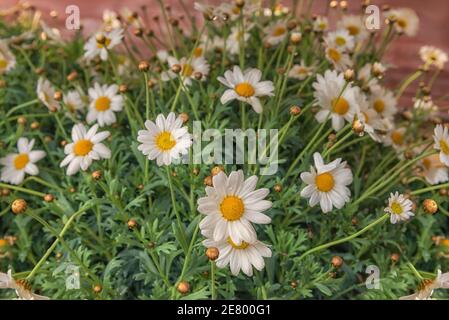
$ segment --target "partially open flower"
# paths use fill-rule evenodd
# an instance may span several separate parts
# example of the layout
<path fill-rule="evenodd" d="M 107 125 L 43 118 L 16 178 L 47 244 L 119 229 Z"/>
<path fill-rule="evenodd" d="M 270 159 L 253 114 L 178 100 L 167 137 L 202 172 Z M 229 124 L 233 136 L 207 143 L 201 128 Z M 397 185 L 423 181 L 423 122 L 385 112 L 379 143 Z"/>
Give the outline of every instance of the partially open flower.
<path fill-rule="evenodd" d="M 48 300 L 49 298 L 44 296 L 38 295 L 32 292 L 29 283 L 25 280 L 15 280 L 12 276 L 11 270 L 9 270 L 8 273 L 0 273 L 0 289 L 13 289 L 15 290 L 19 300 Z"/>

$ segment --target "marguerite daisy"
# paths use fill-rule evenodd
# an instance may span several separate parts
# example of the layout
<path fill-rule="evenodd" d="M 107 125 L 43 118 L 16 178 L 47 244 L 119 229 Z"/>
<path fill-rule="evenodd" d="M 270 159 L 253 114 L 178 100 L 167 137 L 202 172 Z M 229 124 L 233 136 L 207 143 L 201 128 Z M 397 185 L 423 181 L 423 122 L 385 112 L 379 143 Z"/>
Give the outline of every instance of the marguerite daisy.
<path fill-rule="evenodd" d="M 378 130 L 383 131 L 387 129 L 384 124 L 384 123 L 377 112 L 370 108 L 369 108 L 367 100 L 365 96 L 359 88 L 355 86 L 355 99 L 357 103 L 357 119 L 362 123 L 364 127 L 364 131 L 369 134 L 372 139 L 377 142 L 382 142 L 377 132 Z"/>
<path fill-rule="evenodd" d="M 413 204 L 411 200 L 407 199 L 403 195 L 398 192 L 390 194 L 388 201 L 388 206 L 384 210 L 385 212 L 390 213 L 390 220 L 392 224 L 396 224 L 396 223 L 410 219 L 411 216 L 414 216 L 414 213 L 412 212 Z"/>
<path fill-rule="evenodd" d="M 98 56 L 99 56 L 101 60 L 105 61 L 108 57 L 108 51 L 117 45 L 121 43 L 123 36 L 123 29 L 119 28 L 113 30 L 109 32 L 101 32 L 93 36 L 88 40 L 84 46 L 85 51 L 84 56 L 87 60 L 90 60 Z M 102 37 L 104 41 L 99 42 L 98 39 Z"/>
<path fill-rule="evenodd" d="M 35 141 L 33 138 L 30 142 L 27 138 L 19 138 L 17 144 L 18 154 L 14 153 L 0 159 L 0 163 L 5 167 L 1 171 L 1 180 L 13 184 L 17 185 L 23 182 L 25 174 L 34 175 L 39 175 L 39 170 L 35 163 L 45 157 L 46 153 L 43 151 L 38 150 L 32 151 Z"/>
<path fill-rule="evenodd" d="M 14 68 L 16 64 L 16 61 L 15 57 L 9 49 L 7 44 L 4 40 L 0 40 L 0 74 L 3 74 L 8 72 Z"/>
<path fill-rule="evenodd" d="M 383 138 L 383 142 L 385 146 L 391 146 L 395 149 L 399 151 L 400 151 L 404 148 L 405 142 L 405 136 L 406 130 L 405 126 L 400 128 L 391 128 Z"/>
<path fill-rule="evenodd" d="M 329 26 L 329 23 L 327 17 L 323 16 L 318 16 L 314 19 L 313 26 L 313 30 L 317 32 L 323 32 L 327 30 Z"/>
<path fill-rule="evenodd" d="M 313 157 L 315 166 L 311 166 L 311 172 L 302 172 L 300 176 L 302 181 L 308 185 L 301 191 L 301 196 L 309 199 L 309 205 L 312 207 L 319 203 L 322 211 L 324 213 L 330 212 L 333 207 L 340 209 L 345 205 L 345 203 L 350 201 L 351 192 L 346 186 L 352 183 L 353 177 L 351 170 L 346 167 L 346 162 L 342 162 L 341 157 L 325 165 L 322 156 L 318 153 L 314 153 Z"/>
<path fill-rule="evenodd" d="M 441 162 L 438 154 L 434 154 L 422 159 L 421 164 L 423 169 L 422 174 L 427 182 L 432 185 L 437 185 L 435 184 L 443 183 L 449 181 L 449 177 L 448 168 Z"/>
<path fill-rule="evenodd" d="M 373 109 L 383 118 L 391 119 L 397 112 L 397 101 L 394 95 L 391 91 L 379 86 L 371 91 L 370 99 L 369 100 L 371 109 Z"/>
<path fill-rule="evenodd" d="M 234 55 L 239 54 L 240 50 L 240 44 L 242 41 L 246 43 L 248 40 L 250 36 L 251 35 L 247 32 L 248 28 L 245 28 L 245 31 L 241 30 L 238 26 L 235 26 L 231 28 L 231 32 L 227 39 L 226 40 L 226 49 L 229 53 Z"/>
<path fill-rule="evenodd" d="M 325 54 L 328 61 L 332 63 L 335 69 L 339 71 L 344 71 L 348 69 L 348 68 L 352 66 L 352 62 L 348 54 L 340 48 L 331 44 L 328 44 L 325 50 Z"/>
<path fill-rule="evenodd" d="M 255 190 L 258 178 L 254 175 L 244 181 L 244 175 L 242 170 L 230 172 L 229 178 L 223 171 L 213 177 L 213 187 L 206 186 L 206 192 L 207 196 L 198 200 L 198 211 L 206 216 L 200 223 L 201 230 L 211 229 L 213 241 L 221 241 L 230 238 L 235 245 L 242 245 L 243 242 L 254 244 L 257 239 L 256 234 L 251 222 L 258 224 L 266 224 L 271 222 L 271 218 L 261 212 L 271 208 L 272 202 L 264 199 L 270 191 L 266 188 Z"/>
<path fill-rule="evenodd" d="M 8 273 L 4 273 L 0 272 L 0 289 L 13 289 L 15 290 L 19 300 L 47 300 L 50 298 L 43 296 L 36 294 L 31 291 L 31 287 L 26 280 L 15 280 L 12 276 L 11 270 L 8 270 Z"/>
<path fill-rule="evenodd" d="M 274 87 L 272 81 L 260 81 L 262 74 L 260 70 L 256 69 L 247 69 L 242 73 L 241 69 L 237 66 L 234 66 L 233 71 L 229 70 L 225 72 L 224 77 L 218 77 L 218 80 L 228 88 L 223 94 L 220 101 L 223 104 L 235 99 L 245 102 L 251 105 L 256 113 L 262 113 L 262 106 L 258 97 L 263 96 L 273 96 Z"/>
<path fill-rule="evenodd" d="M 352 51 L 354 48 L 355 43 L 354 38 L 346 29 L 340 29 L 333 32 L 329 32 L 325 37 L 325 41 L 328 46 L 337 48 L 343 51 Z"/>
<path fill-rule="evenodd" d="M 64 104 L 68 111 L 72 114 L 77 112 L 78 111 L 83 110 L 84 106 L 84 103 L 82 98 L 78 91 L 74 90 L 72 90 L 63 95 L 63 100 Z"/>
<path fill-rule="evenodd" d="M 412 37 L 416 35 L 418 31 L 419 27 L 419 19 L 416 13 L 412 9 L 408 8 L 399 8 L 390 10 L 386 14 L 387 18 L 393 21 L 395 28 L 397 32 L 406 34 L 407 36 Z"/>
<path fill-rule="evenodd" d="M 288 74 L 289 77 L 292 78 L 300 80 L 304 80 L 305 79 L 313 74 L 314 67 L 312 66 L 306 66 L 304 61 L 300 61 L 302 63 L 293 65 Z"/>
<path fill-rule="evenodd" d="M 352 123 L 356 109 L 355 93 L 353 88 L 345 81 L 343 73 L 337 73 L 337 71 L 333 71 L 327 70 L 324 75 L 317 75 L 317 81 L 313 85 L 314 90 L 315 88 L 314 96 L 318 101 L 319 106 L 322 108 L 315 116 L 318 122 L 322 123 L 327 120 L 329 115 L 332 121 L 332 128 L 337 131 L 343 128 L 345 120 Z"/>
<path fill-rule="evenodd" d="M 60 167 L 64 167 L 68 165 L 67 171 L 67 175 L 72 175 L 76 173 L 80 170 L 86 171 L 94 160 L 107 159 L 111 157 L 111 150 L 102 143 L 102 141 L 109 137 L 110 133 L 108 131 L 104 131 L 97 133 L 99 127 L 97 123 L 87 131 L 83 124 L 80 123 L 73 126 L 71 135 L 73 142 L 68 144 L 64 147 L 64 153 L 67 155 L 60 165 Z"/>
<path fill-rule="evenodd" d="M 197 79 L 196 76 L 201 75 L 200 79 L 203 81 L 205 80 L 209 73 L 209 65 L 206 60 L 203 56 L 197 57 L 192 57 L 191 59 L 184 57 L 179 60 L 174 57 L 170 56 L 167 59 L 168 65 L 169 63 L 170 70 L 162 73 L 160 78 L 164 81 L 170 81 L 168 80 L 178 77 L 171 69 L 174 65 L 178 65 L 182 68 L 179 74 L 182 80 L 184 85 L 189 86 L 191 85 L 193 79 Z"/>
<path fill-rule="evenodd" d="M 368 33 L 366 28 L 364 24 L 364 20 L 365 21 L 363 17 L 358 15 L 344 15 L 339 21 L 337 25 L 339 28 L 343 28 L 347 30 L 351 36 L 355 37 L 357 39 L 356 40 L 360 41 L 364 39 L 368 36 Z"/>
<path fill-rule="evenodd" d="M 449 272 L 443 274 L 439 269 L 436 278 L 432 280 L 430 279 L 424 279 L 420 284 L 417 292 L 411 295 L 400 297 L 400 300 L 426 300 L 431 299 L 432 294 L 435 289 L 449 289 Z"/>
<path fill-rule="evenodd" d="M 60 105 L 58 101 L 54 99 L 55 90 L 51 83 L 46 79 L 45 79 L 41 77 L 38 79 L 37 88 L 37 95 L 40 101 L 52 112 L 54 112 L 60 109 Z"/>
<path fill-rule="evenodd" d="M 265 34 L 266 32 L 265 40 L 267 43 L 273 46 L 278 44 L 282 42 L 286 37 L 288 35 L 288 31 L 286 23 L 284 21 L 280 21 L 273 25 L 265 28 Z"/>
<path fill-rule="evenodd" d="M 145 123 L 146 130 L 139 130 L 137 140 L 141 143 L 138 147 L 139 150 L 151 160 L 157 159 L 156 160 L 158 166 L 166 165 L 170 165 L 173 159 L 178 159 L 183 155 L 187 154 L 189 149 L 192 144 L 192 136 L 188 133 L 188 129 L 186 126 L 182 127 L 183 122 L 180 116 L 176 117 L 172 111 L 166 118 L 161 114 L 158 115 L 155 123 L 149 119 Z"/>
<path fill-rule="evenodd" d="M 444 125 L 436 125 L 433 138 L 435 143 L 434 146 L 435 149 L 440 151 L 439 157 L 440 157 L 441 162 L 447 166 L 449 166 L 449 137 L 448 128 L 443 126 Z"/>
<path fill-rule="evenodd" d="M 426 68 L 431 65 L 435 66 L 439 69 L 443 69 L 445 64 L 448 60 L 448 57 L 446 53 L 440 49 L 432 46 L 423 46 L 422 48 L 421 46 L 419 53 L 421 58 L 424 63 Z"/>
<path fill-rule="evenodd" d="M 118 86 L 114 84 L 109 86 L 105 84 L 101 85 L 97 83 L 95 83 L 93 88 L 89 88 L 88 92 L 90 101 L 88 113 L 86 117 L 87 122 L 90 124 L 96 121 L 101 127 L 112 124 L 116 122 L 116 117 L 115 112 L 119 112 L 122 111 L 123 105 L 123 98 L 118 92 Z"/>

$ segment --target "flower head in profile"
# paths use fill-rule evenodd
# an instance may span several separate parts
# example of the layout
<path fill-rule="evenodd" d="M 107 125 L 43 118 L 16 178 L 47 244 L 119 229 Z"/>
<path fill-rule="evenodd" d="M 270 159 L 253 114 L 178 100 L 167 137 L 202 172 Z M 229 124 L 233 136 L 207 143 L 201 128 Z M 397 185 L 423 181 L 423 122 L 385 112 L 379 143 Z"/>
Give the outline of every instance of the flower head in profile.
<path fill-rule="evenodd" d="M 302 60 L 300 64 L 297 64 L 293 65 L 288 74 L 289 77 L 294 79 L 303 80 L 312 75 L 315 68 L 315 66 L 307 66 L 303 60 Z"/>
<path fill-rule="evenodd" d="M 121 26 L 121 22 L 117 13 L 117 12 L 110 10 L 107 9 L 103 11 L 102 18 L 103 24 L 103 28 L 106 32 L 110 32 L 111 30 L 120 28 Z"/>
<path fill-rule="evenodd" d="M 435 149 L 440 151 L 439 157 L 441 162 L 447 166 L 449 166 L 449 137 L 448 128 L 443 126 L 439 124 L 435 126 L 433 138 L 434 138 L 434 147 Z"/>
<path fill-rule="evenodd" d="M 96 122 L 102 127 L 106 125 L 112 124 L 116 122 L 116 117 L 115 113 L 122 111 L 123 105 L 123 98 L 118 92 L 118 86 L 114 84 L 109 86 L 106 84 L 102 85 L 95 83 L 93 88 L 89 88 L 88 92 L 90 101 L 89 106 L 89 110 L 87 114 L 86 119 L 89 124 Z"/>
<path fill-rule="evenodd" d="M 449 176 L 448 167 L 443 164 L 440 160 L 439 154 L 434 154 L 424 158 L 421 162 L 422 174 L 427 182 L 432 185 L 437 185 L 435 184 L 443 183 L 449 181 Z"/>
<path fill-rule="evenodd" d="M 355 99 L 357 103 L 357 113 L 356 111 L 357 118 L 362 124 L 365 132 L 376 142 L 381 142 L 381 139 L 379 135 L 379 131 L 383 131 L 387 129 L 385 124 L 382 120 L 378 113 L 369 107 L 367 100 L 364 93 L 357 87 L 355 87 Z"/>
<path fill-rule="evenodd" d="M 173 66 L 178 65 L 181 67 L 179 74 L 185 86 L 191 86 L 193 79 L 194 81 L 199 74 L 202 81 L 206 80 L 209 73 L 209 65 L 206 60 L 203 56 L 188 58 L 184 57 L 179 60 L 174 57 L 170 56 L 166 58 L 169 65 L 170 70 L 162 73 L 160 78 L 164 81 L 168 81 L 177 77 L 178 76 L 171 69 Z"/>
<path fill-rule="evenodd" d="M 229 88 L 223 94 L 220 101 L 224 104 L 235 99 L 245 102 L 251 105 L 256 113 L 261 113 L 263 109 L 259 97 L 264 96 L 274 96 L 274 87 L 272 81 L 261 81 L 262 74 L 260 70 L 256 69 L 246 69 L 243 73 L 238 66 L 234 66 L 232 71 L 229 70 L 225 72 L 224 77 L 218 77 L 218 80 L 224 85 Z"/>
<path fill-rule="evenodd" d="M 333 71 L 327 70 L 324 75 L 317 75 L 317 81 L 312 85 L 315 90 L 314 95 L 321 109 L 316 115 L 315 117 L 319 123 L 326 121 L 329 117 L 332 121 L 332 126 L 334 130 L 338 131 L 343 128 L 345 121 L 352 122 L 356 111 L 355 91 L 350 85 L 346 83 L 343 73 L 337 73 L 337 71 Z"/>
<path fill-rule="evenodd" d="M 415 11 L 409 8 L 395 8 L 397 9 L 392 9 L 386 12 L 386 16 L 394 25 L 395 30 L 399 33 L 403 33 L 411 38 L 417 34 L 419 27 L 419 19 Z"/>
<path fill-rule="evenodd" d="M 443 69 L 445 64 L 448 60 L 448 57 L 446 53 L 440 49 L 432 46 L 424 46 L 422 47 L 421 47 L 419 52 L 421 60 L 422 60 L 425 65 L 425 68 L 432 65 L 438 68 L 439 69 Z"/>
<path fill-rule="evenodd" d="M 183 122 L 180 116 L 176 117 L 174 113 L 170 112 L 166 119 L 162 113 L 158 115 L 155 122 L 148 120 L 145 123 L 146 130 L 140 130 L 138 133 L 137 141 L 141 143 L 138 147 L 139 150 L 151 160 L 157 159 L 156 160 L 158 166 L 166 165 L 170 165 L 174 159 L 180 159 L 181 156 L 187 154 L 192 143 L 192 136 L 188 133 L 188 129 L 186 126 L 182 126 Z"/>
<path fill-rule="evenodd" d="M 16 63 L 16 59 L 12 52 L 10 50 L 7 44 L 4 40 L 0 40 L 0 75 L 6 73 L 10 71 L 15 67 Z"/>
<path fill-rule="evenodd" d="M 240 46 L 241 42 L 246 43 L 250 37 L 250 35 L 248 32 L 249 28 L 244 28 L 246 29 L 245 31 L 241 30 L 242 29 L 237 26 L 235 26 L 231 28 L 231 32 L 227 38 L 226 41 L 226 49 L 230 54 L 235 55 L 239 54 L 240 52 Z"/>
<path fill-rule="evenodd" d="M 52 112 L 54 112 L 60 109 L 60 103 L 54 98 L 55 90 L 53 86 L 50 82 L 50 81 L 42 77 L 41 76 L 38 80 L 37 87 L 36 92 L 37 90 L 37 95 L 40 101 Z"/>
<path fill-rule="evenodd" d="M 66 156 L 59 166 L 62 167 L 68 166 L 67 171 L 67 175 L 72 175 L 76 173 L 80 170 L 86 171 L 94 160 L 107 159 L 111 158 L 111 150 L 102 143 L 102 142 L 111 135 L 108 131 L 97 132 L 99 127 L 97 123 L 88 130 L 86 128 L 83 124 L 80 123 L 73 126 L 71 135 L 72 139 L 72 143 L 68 143 L 64 148 L 64 152 Z"/>
<path fill-rule="evenodd" d="M 342 159 L 337 159 L 327 164 L 325 164 L 322 157 L 318 152 L 313 155 L 314 161 L 314 166 L 311 166 L 310 172 L 302 172 L 300 176 L 302 181 L 308 185 L 301 191 L 301 196 L 309 199 L 309 205 L 312 207 L 319 203 L 323 214 L 332 211 L 333 207 L 340 209 L 348 202 L 350 201 L 351 192 L 347 186 L 351 184 L 353 180 L 353 176 L 351 170 L 346 167 L 346 162 L 342 162 Z"/>
<path fill-rule="evenodd" d="M 25 174 L 34 175 L 39 175 L 39 170 L 35 163 L 47 156 L 45 152 L 40 150 L 32 150 L 35 142 L 34 138 L 30 141 L 26 138 L 23 137 L 18 139 L 17 145 L 18 153 L 12 153 L 0 159 L 0 163 L 4 166 L 1 171 L 1 180 L 13 184 L 17 185 L 23 182 Z"/>
<path fill-rule="evenodd" d="M 31 287 L 26 280 L 15 280 L 12 276 L 11 270 L 7 270 L 9 272 L 5 273 L 0 272 L 0 289 L 13 289 L 15 290 L 19 300 L 47 300 L 50 298 L 43 296 L 36 294 L 31 291 Z"/>
<path fill-rule="evenodd" d="M 411 295 L 400 297 L 400 300 L 427 300 L 431 299 L 431 297 L 435 289 L 449 289 L 449 273 L 442 273 L 441 270 L 438 270 L 436 279 L 424 279 L 418 287 L 418 291 Z"/>
<path fill-rule="evenodd" d="M 84 109 L 84 104 L 83 99 L 80 94 L 77 90 L 71 90 L 64 94 L 63 99 L 64 104 L 68 111 L 73 114 Z"/>
<path fill-rule="evenodd" d="M 110 50 L 114 47 L 121 43 L 123 36 L 123 29 L 119 28 L 113 30 L 109 32 L 101 32 L 93 36 L 88 40 L 84 46 L 85 51 L 84 56 L 88 61 L 98 56 L 104 61 L 108 59 L 108 50 Z"/>
<path fill-rule="evenodd" d="M 198 211 L 206 216 L 200 223 L 200 227 L 204 234 L 209 229 L 214 241 L 227 241 L 229 237 L 234 245 L 241 245 L 245 242 L 253 245 L 257 239 L 254 228 L 251 223 L 262 224 L 267 224 L 271 222 L 271 218 L 262 213 L 272 207 L 271 201 L 264 200 L 270 191 L 266 188 L 256 189 L 256 185 L 258 180 L 257 176 L 252 176 L 245 180 L 243 170 L 230 172 L 229 178 L 223 171 L 213 177 L 213 187 L 206 186 L 206 192 L 207 196 L 198 200 Z"/>
<path fill-rule="evenodd" d="M 398 192 L 394 193 L 391 193 L 388 202 L 388 206 L 383 210 L 390 214 L 390 220 L 393 225 L 401 221 L 405 221 L 411 218 L 414 214 L 412 211 L 413 205 L 412 201 L 408 199 L 403 195 Z"/>

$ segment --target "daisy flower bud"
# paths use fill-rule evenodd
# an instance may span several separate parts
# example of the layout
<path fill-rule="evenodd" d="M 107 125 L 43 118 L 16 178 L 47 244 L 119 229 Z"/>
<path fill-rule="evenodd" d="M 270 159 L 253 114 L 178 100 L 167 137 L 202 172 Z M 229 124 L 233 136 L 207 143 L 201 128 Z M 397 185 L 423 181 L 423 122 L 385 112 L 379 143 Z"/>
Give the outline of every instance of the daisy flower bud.
<path fill-rule="evenodd" d="M 77 79 L 78 75 L 77 71 L 73 70 L 67 77 L 67 81 L 73 81 Z"/>
<path fill-rule="evenodd" d="M 40 125 L 40 123 L 36 121 L 33 121 L 30 126 L 30 127 L 32 130 L 36 130 L 39 129 Z"/>
<path fill-rule="evenodd" d="M 97 170 L 93 172 L 91 176 L 92 176 L 92 179 L 96 180 L 100 180 L 102 176 L 102 172 L 99 170 Z"/>
<path fill-rule="evenodd" d="M 128 229 L 130 230 L 134 230 L 137 226 L 138 225 L 136 221 L 137 220 L 131 219 L 127 222 Z"/>
<path fill-rule="evenodd" d="M 44 201 L 47 202 L 53 202 L 55 198 L 54 197 L 52 194 L 46 194 L 44 197 Z"/>
<path fill-rule="evenodd" d="M 274 187 L 274 191 L 278 193 L 280 193 L 282 190 L 282 185 L 278 183 L 279 184 L 275 184 Z"/>
<path fill-rule="evenodd" d="M 63 97 L 63 95 L 61 91 L 55 91 L 54 95 L 54 99 L 57 101 L 61 101 Z"/>
<path fill-rule="evenodd" d="M 207 257 L 210 261 L 215 261 L 219 256 L 219 252 L 218 248 L 214 247 L 209 247 L 211 248 L 207 248 L 206 253 L 205 253 Z"/>
<path fill-rule="evenodd" d="M 298 106 L 292 106 L 290 109 L 290 113 L 292 116 L 296 116 L 300 114 L 301 112 L 301 108 Z"/>
<path fill-rule="evenodd" d="M 436 201 L 432 199 L 426 199 L 425 201 L 424 199 L 423 205 L 424 211 L 428 214 L 432 215 L 436 213 L 438 210 L 438 205 Z"/>
<path fill-rule="evenodd" d="M 187 294 L 190 290 L 190 285 L 189 283 L 185 281 L 181 281 L 178 285 L 177 288 L 178 292 L 182 294 Z"/>
<path fill-rule="evenodd" d="M 122 94 L 126 93 L 128 90 L 128 86 L 126 84 L 123 84 L 119 85 L 118 91 Z"/>
<path fill-rule="evenodd" d="M 25 212 L 27 208 L 27 202 L 23 199 L 18 199 L 14 200 L 11 206 L 11 209 L 13 213 L 17 215 Z"/>
<path fill-rule="evenodd" d="M 339 256 L 333 256 L 331 260 L 331 263 L 334 268 L 339 268 L 341 267 L 343 263 L 343 259 Z"/>
<path fill-rule="evenodd" d="M 148 62 L 146 61 L 141 61 L 138 66 L 139 71 L 143 72 L 147 72 L 148 71 L 150 66 Z"/>
<path fill-rule="evenodd" d="M 22 116 L 17 119 L 17 123 L 20 125 L 25 125 L 27 123 L 27 119 L 24 117 Z"/>
<path fill-rule="evenodd" d="M 397 263 L 398 262 L 400 258 L 400 254 L 398 253 L 392 253 L 390 257 L 390 258 L 393 263 Z"/>
<path fill-rule="evenodd" d="M 98 294 L 99 293 L 102 291 L 102 286 L 97 284 L 97 286 L 96 284 L 93 288 L 94 293 Z"/>

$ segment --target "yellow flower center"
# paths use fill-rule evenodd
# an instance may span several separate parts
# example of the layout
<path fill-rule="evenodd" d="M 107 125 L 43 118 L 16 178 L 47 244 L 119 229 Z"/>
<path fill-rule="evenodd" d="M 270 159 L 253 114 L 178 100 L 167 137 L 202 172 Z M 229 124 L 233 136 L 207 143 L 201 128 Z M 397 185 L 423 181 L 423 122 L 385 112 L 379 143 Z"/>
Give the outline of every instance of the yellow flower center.
<path fill-rule="evenodd" d="M 194 56 L 198 58 L 199 57 L 203 54 L 203 49 L 200 47 L 196 47 L 198 48 L 195 48 L 194 52 Z"/>
<path fill-rule="evenodd" d="M 108 47 L 111 42 L 111 39 L 107 38 L 105 38 L 105 40 L 104 44 L 100 43 L 97 42 L 97 48 L 102 49 L 100 48 Z"/>
<path fill-rule="evenodd" d="M 384 111 L 385 107 L 385 102 L 384 104 L 383 100 L 379 99 L 374 102 L 373 106 L 376 111 L 376 112 L 381 113 Z"/>
<path fill-rule="evenodd" d="M 181 74 L 186 77 L 190 77 L 193 73 L 194 71 L 193 67 L 189 64 L 185 64 L 182 66 L 182 70 Z"/>
<path fill-rule="evenodd" d="M 323 30 L 327 28 L 327 24 L 325 23 L 319 23 L 318 25 L 318 29 L 321 30 Z"/>
<path fill-rule="evenodd" d="M 282 26 L 280 26 L 276 28 L 275 29 L 273 32 L 273 36 L 277 36 L 276 37 L 284 35 L 286 32 L 286 28 Z"/>
<path fill-rule="evenodd" d="M 107 97 L 106 96 L 102 96 L 98 98 L 97 98 L 95 102 L 95 107 L 97 111 L 105 111 L 109 109 L 110 109 L 111 100 Z"/>
<path fill-rule="evenodd" d="M 328 192 L 332 190 L 335 184 L 333 176 L 330 173 L 326 172 L 327 173 L 323 173 L 316 176 L 315 181 L 316 186 L 319 191 L 324 192 Z"/>
<path fill-rule="evenodd" d="M 307 73 L 307 69 L 303 67 L 299 67 L 297 71 L 298 74 L 302 75 Z"/>
<path fill-rule="evenodd" d="M 76 156 L 86 156 L 93 148 L 93 143 L 89 140 L 83 139 L 81 140 L 80 140 L 75 143 L 73 151 Z"/>
<path fill-rule="evenodd" d="M 21 169 L 25 168 L 25 167 L 29 162 L 29 158 L 28 154 L 22 153 L 24 154 L 19 154 L 14 160 L 14 165 L 17 170 L 21 170 Z"/>
<path fill-rule="evenodd" d="M 8 63 L 5 59 L 1 59 L 0 57 L 0 69 L 6 69 Z"/>
<path fill-rule="evenodd" d="M 220 205 L 220 210 L 224 218 L 229 221 L 234 221 L 239 219 L 243 216 L 244 212 L 244 204 L 242 200 L 238 197 L 236 196 L 226 196 L 223 200 Z"/>
<path fill-rule="evenodd" d="M 343 37 L 336 37 L 335 42 L 338 46 L 344 46 L 346 43 L 346 39 Z"/>
<path fill-rule="evenodd" d="M 337 98 L 339 99 L 334 99 L 332 100 L 332 104 L 333 112 L 339 114 L 339 115 L 343 115 L 347 113 L 349 109 L 349 105 L 348 101 L 344 98 L 342 97 Z"/>
<path fill-rule="evenodd" d="M 395 22 L 402 28 L 406 28 L 407 26 L 407 21 L 406 21 L 403 19 L 399 19 Z"/>
<path fill-rule="evenodd" d="M 448 143 L 444 140 L 442 140 L 444 139 L 440 140 L 440 146 L 441 150 L 444 154 L 449 155 L 449 147 Z"/>
<path fill-rule="evenodd" d="M 429 158 L 424 158 L 422 162 L 424 167 L 428 170 L 431 169 L 432 163 L 431 159 Z"/>
<path fill-rule="evenodd" d="M 238 84 L 235 88 L 236 93 L 241 96 L 247 98 L 252 96 L 255 94 L 255 90 L 253 86 L 249 83 L 248 82 L 245 82 Z"/>
<path fill-rule="evenodd" d="M 0 248 L 5 247 L 8 245 L 8 241 L 4 239 L 0 239 Z"/>
<path fill-rule="evenodd" d="M 403 210 L 401 204 L 397 202 L 393 202 L 390 207 L 391 207 L 391 211 L 395 214 L 399 215 L 403 213 Z"/>
<path fill-rule="evenodd" d="M 173 137 L 171 133 L 167 131 L 161 131 L 156 137 L 155 142 L 157 147 L 162 151 L 166 151 L 171 149 L 176 145 L 176 141 Z"/>
<path fill-rule="evenodd" d="M 328 54 L 331 59 L 336 62 L 339 62 L 341 58 L 341 54 L 338 50 L 331 48 L 328 49 Z"/>
<path fill-rule="evenodd" d="M 391 138 L 394 144 L 398 145 L 402 145 L 403 143 L 404 138 L 402 133 L 399 131 L 393 131 L 391 134 Z"/>
<path fill-rule="evenodd" d="M 357 26 L 349 26 L 347 27 L 347 31 L 348 31 L 350 35 L 355 36 L 359 34 L 360 30 Z"/>
<path fill-rule="evenodd" d="M 249 245 L 249 243 L 242 241 L 240 245 L 236 245 L 232 240 L 229 236 L 226 241 L 235 249 L 239 250 L 246 249 Z"/>
<path fill-rule="evenodd" d="M 444 239 L 443 240 L 442 239 L 440 243 L 442 246 L 449 247 L 449 239 Z"/>

